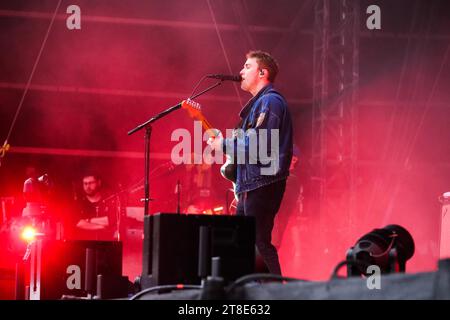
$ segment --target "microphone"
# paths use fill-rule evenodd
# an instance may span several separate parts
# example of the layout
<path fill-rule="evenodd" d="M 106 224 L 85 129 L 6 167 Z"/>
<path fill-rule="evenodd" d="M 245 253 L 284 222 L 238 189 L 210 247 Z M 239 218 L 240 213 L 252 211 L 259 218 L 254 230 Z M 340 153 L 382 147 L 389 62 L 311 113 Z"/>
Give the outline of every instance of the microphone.
<path fill-rule="evenodd" d="M 240 75 L 233 75 L 215 74 L 214 74 L 207 75 L 207 78 L 220 79 L 218 80 L 226 81 L 230 81 L 241 82 L 242 79 Z"/>

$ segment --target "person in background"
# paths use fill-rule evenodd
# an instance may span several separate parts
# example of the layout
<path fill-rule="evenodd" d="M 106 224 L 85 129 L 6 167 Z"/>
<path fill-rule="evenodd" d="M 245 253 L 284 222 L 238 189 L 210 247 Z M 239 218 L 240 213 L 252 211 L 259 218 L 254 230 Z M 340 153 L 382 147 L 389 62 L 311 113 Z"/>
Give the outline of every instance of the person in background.
<path fill-rule="evenodd" d="M 101 179 L 96 173 L 87 173 L 82 178 L 82 183 L 83 193 L 81 197 L 76 197 L 72 210 L 68 231 L 68 238 L 75 240 L 95 240 L 112 241 L 116 239 L 117 231 L 117 224 L 116 209 L 113 201 L 107 201 L 106 193 L 103 188 Z"/>

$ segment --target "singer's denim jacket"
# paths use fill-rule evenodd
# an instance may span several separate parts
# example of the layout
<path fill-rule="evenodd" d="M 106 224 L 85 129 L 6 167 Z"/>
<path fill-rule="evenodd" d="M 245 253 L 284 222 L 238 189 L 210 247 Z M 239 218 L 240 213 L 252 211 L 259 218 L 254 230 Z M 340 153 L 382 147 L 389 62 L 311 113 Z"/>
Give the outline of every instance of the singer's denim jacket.
<path fill-rule="evenodd" d="M 235 132 L 235 136 L 224 139 L 223 146 L 223 151 L 232 157 L 237 166 L 237 176 L 235 193 L 240 193 L 253 190 L 287 178 L 289 174 L 289 169 L 293 151 L 293 133 L 291 117 L 284 97 L 274 89 L 272 83 L 265 87 L 244 106 L 239 115 L 241 119 L 241 123 L 238 127 L 241 134 Z M 274 128 L 278 133 L 278 139 L 279 143 L 276 143 L 276 136 L 272 136 Z M 263 155 L 269 155 L 270 160 L 266 157 L 265 159 L 260 157 L 261 153 Z M 239 160 L 238 152 L 241 152 L 241 160 Z M 257 145 L 253 142 L 257 141 Z"/>

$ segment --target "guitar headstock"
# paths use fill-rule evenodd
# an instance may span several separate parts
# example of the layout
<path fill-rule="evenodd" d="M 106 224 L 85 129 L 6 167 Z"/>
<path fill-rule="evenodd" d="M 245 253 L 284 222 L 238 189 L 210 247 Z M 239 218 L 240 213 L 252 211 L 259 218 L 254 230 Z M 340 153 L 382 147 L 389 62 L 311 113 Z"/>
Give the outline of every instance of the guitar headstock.
<path fill-rule="evenodd" d="M 188 98 L 187 100 L 183 100 L 181 104 L 182 108 L 187 109 L 188 112 L 194 117 L 199 115 L 200 113 L 201 115 L 201 105 L 198 103 Z"/>

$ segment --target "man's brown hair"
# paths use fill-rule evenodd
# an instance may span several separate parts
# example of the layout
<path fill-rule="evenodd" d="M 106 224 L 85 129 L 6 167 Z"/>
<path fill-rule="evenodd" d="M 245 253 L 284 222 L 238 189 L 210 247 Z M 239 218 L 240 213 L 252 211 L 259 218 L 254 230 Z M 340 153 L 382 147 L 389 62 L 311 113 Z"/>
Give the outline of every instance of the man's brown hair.
<path fill-rule="evenodd" d="M 276 60 L 268 53 L 263 51 L 257 50 L 253 51 L 251 51 L 247 53 L 246 58 L 254 58 L 256 59 L 260 69 L 267 69 L 269 73 L 268 76 L 268 80 L 273 83 L 274 82 L 279 70 L 278 64 Z"/>

